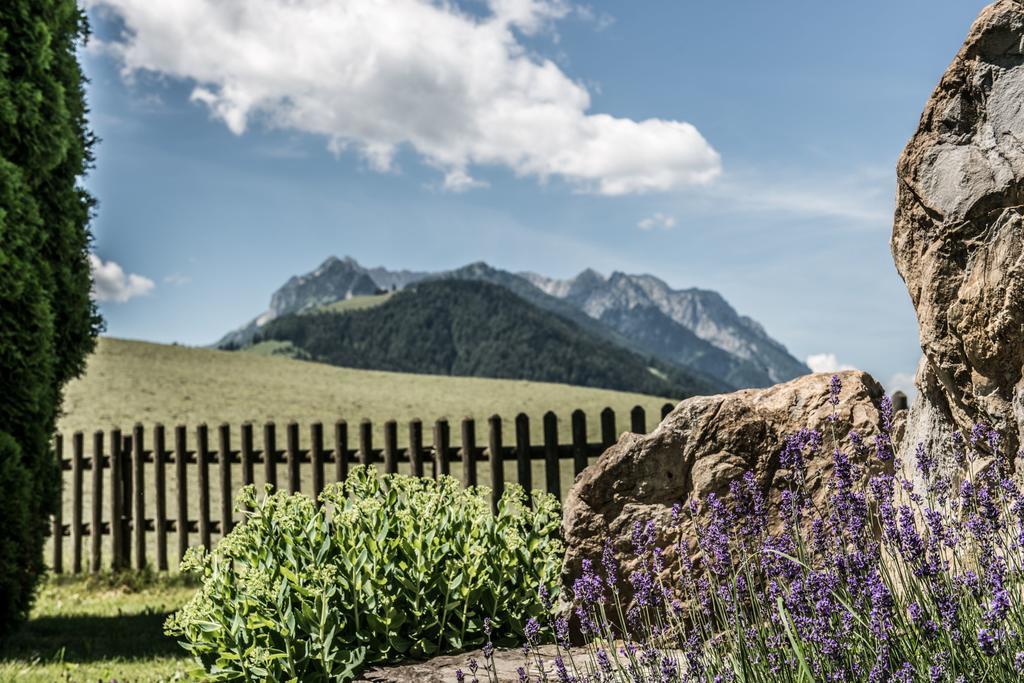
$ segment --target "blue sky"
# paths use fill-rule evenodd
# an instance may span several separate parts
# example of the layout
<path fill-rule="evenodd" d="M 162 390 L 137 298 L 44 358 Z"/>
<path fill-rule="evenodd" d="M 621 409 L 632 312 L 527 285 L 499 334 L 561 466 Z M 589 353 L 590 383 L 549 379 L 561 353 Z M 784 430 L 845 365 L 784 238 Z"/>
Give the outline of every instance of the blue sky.
<path fill-rule="evenodd" d="M 895 162 L 934 87 L 984 2 L 971 0 L 864 0 L 856 3 L 663 1 L 575 4 L 550 0 L 471 0 L 445 5 L 416 0 L 223 0 L 160 0 L 86 0 L 96 36 L 84 54 L 94 129 L 102 139 L 88 185 L 99 200 L 94 246 L 108 335 L 204 345 L 263 311 L 273 290 L 294 274 L 311 270 L 330 254 L 353 256 L 363 264 L 436 271 L 481 259 L 502 268 L 566 277 L 586 268 L 654 273 L 674 286 L 717 289 L 741 312 L 756 318 L 798 357 L 832 353 L 837 363 L 867 370 L 891 386 L 904 385 L 920 354 L 913 311 L 889 254 Z"/>

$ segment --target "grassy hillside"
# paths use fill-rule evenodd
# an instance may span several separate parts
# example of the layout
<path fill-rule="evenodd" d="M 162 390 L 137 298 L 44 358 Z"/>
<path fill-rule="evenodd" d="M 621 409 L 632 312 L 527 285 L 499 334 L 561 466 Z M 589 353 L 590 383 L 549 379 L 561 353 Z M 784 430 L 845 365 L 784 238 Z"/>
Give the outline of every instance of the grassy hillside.
<path fill-rule="evenodd" d="M 264 340 L 288 341 L 316 360 L 345 367 L 443 375 L 523 379 L 682 397 L 711 391 L 709 385 L 680 369 L 646 358 L 591 335 L 576 324 L 537 307 L 501 287 L 485 282 L 450 281 L 422 282 L 371 308 L 334 313 L 283 316 L 268 323 L 260 332 Z"/>
<path fill-rule="evenodd" d="M 593 436 L 597 440 L 597 412 L 609 405 L 618 412 L 620 429 L 627 425 L 629 408 L 642 404 L 651 416 L 657 415 L 666 398 L 538 382 L 408 374 L 341 368 L 280 357 L 103 338 L 89 362 L 86 376 L 69 384 L 60 431 L 127 428 L 136 422 L 167 425 L 229 422 L 235 426 L 245 421 L 333 421 L 342 417 L 352 423 L 368 417 L 378 426 L 386 419 L 405 421 L 417 417 L 429 422 L 442 417 L 458 420 L 468 415 L 482 420 L 495 413 L 511 419 L 517 412 L 527 412 L 537 424 L 542 413 L 554 409 L 566 424 L 571 409 L 582 408 L 588 415 Z M 568 436 L 568 424 L 561 425 Z M 456 441 L 458 429 L 451 430 Z"/>
<path fill-rule="evenodd" d="M 369 309 L 384 303 L 390 299 L 393 294 L 392 292 L 376 295 L 360 296 L 338 301 L 304 313 L 306 314 L 320 312 L 342 313 Z"/>

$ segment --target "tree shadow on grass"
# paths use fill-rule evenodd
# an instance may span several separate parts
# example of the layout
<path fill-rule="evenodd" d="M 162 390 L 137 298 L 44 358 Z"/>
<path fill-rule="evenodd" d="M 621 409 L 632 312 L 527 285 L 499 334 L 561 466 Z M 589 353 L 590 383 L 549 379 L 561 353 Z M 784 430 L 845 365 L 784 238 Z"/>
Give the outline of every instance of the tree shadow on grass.
<path fill-rule="evenodd" d="M 49 616 L 33 618 L 0 647 L 0 661 L 14 659 L 39 659 L 45 661 L 59 659 L 71 663 L 84 663 L 110 659 L 130 660 L 157 657 L 183 657 L 188 656 L 174 639 L 163 634 L 163 623 L 171 612 L 148 610 L 140 613 L 104 616 L 87 615 Z"/>

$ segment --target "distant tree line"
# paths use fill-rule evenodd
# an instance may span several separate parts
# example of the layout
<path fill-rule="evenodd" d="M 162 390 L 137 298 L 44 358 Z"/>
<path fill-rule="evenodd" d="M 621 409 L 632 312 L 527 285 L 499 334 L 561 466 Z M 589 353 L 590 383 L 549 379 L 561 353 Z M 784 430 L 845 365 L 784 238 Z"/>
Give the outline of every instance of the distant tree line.
<path fill-rule="evenodd" d="M 340 366 L 417 373 L 532 380 L 604 388 L 675 397 L 702 393 L 704 385 L 676 369 L 595 338 L 573 323 L 534 306 L 500 286 L 479 282 L 449 280 L 424 282 L 403 290 L 381 305 L 360 311 L 282 316 L 266 324 L 259 337 L 264 340 L 287 341 L 316 360 Z"/>

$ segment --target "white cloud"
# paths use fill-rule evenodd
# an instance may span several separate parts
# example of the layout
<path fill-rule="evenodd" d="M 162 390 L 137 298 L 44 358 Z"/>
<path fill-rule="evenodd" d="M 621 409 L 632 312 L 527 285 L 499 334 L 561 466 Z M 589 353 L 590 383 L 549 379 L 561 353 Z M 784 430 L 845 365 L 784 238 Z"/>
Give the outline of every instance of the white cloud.
<path fill-rule="evenodd" d="M 676 220 L 674 216 L 665 214 L 660 212 L 656 212 L 652 216 L 645 218 L 638 222 L 637 226 L 642 230 L 648 231 L 657 228 L 668 230 L 672 229 L 676 224 Z"/>
<path fill-rule="evenodd" d="M 590 112 L 591 94 L 552 61 L 535 55 L 521 41 L 520 35 L 537 33 L 572 10 L 563 0 L 487 0 L 488 16 L 474 16 L 448 0 L 176 0 L 172 3 L 143 0 L 86 0 L 86 6 L 113 11 L 127 27 L 121 38 L 103 47 L 121 60 L 124 76 L 147 71 L 193 82 L 192 99 L 204 105 L 238 135 L 254 122 L 323 136 L 332 151 L 355 150 L 376 170 L 392 170 L 396 153 L 406 146 L 443 173 L 447 187 L 460 190 L 474 185 L 470 170 L 477 166 L 505 166 L 521 177 L 563 178 L 579 190 L 614 195 L 673 190 L 685 186 L 707 184 L 721 173 L 720 157 L 692 124 L 656 118 L 637 120 Z"/>
<path fill-rule="evenodd" d="M 104 261 L 94 254 L 90 254 L 89 258 L 92 272 L 93 284 L 92 290 L 94 298 L 100 302 L 114 302 L 123 303 L 133 298 L 146 295 L 154 289 L 155 283 L 150 279 L 137 274 L 126 274 L 121 266 L 113 261 Z"/>
<path fill-rule="evenodd" d="M 163 278 L 164 283 L 174 286 L 183 286 L 191 283 L 193 279 L 189 276 L 181 273 L 176 272 L 168 275 Z"/>
<path fill-rule="evenodd" d="M 891 170 L 867 167 L 853 170 L 840 175 L 814 170 L 796 173 L 788 169 L 743 169 L 725 174 L 712 187 L 684 196 L 697 206 L 713 207 L 717 213 L 723 211 L 757 215 L 772 214 L 804 219 L 808 218 L 841 221 L 851 226 L 872 229 L 891 229 L 895 192 Z"/>
<path fill-rule="evenodd" d="M 572 8 L 576 16 L 585 21 L 592 22 L 596 31 L 603 31 L 612 26 L 615 22 L 615 18 L 610 14 L 604 11 L 596 12 L 592 6 L 584 4 L 577 4 Z"/>
<path fill-rule="evenodd" d="M 836 355 L 832 353 L 810 354 L 806 359 L 806 364 L 814 373 L 824 373 L 837 372 L 849 370 L 856 370 L 857 368 L 851 365 L 841 363 Z"/>

